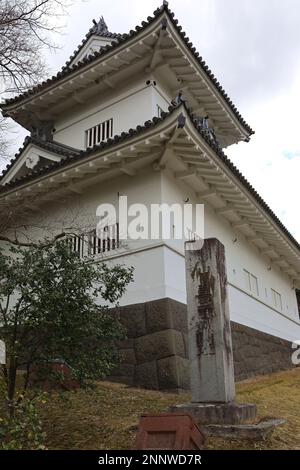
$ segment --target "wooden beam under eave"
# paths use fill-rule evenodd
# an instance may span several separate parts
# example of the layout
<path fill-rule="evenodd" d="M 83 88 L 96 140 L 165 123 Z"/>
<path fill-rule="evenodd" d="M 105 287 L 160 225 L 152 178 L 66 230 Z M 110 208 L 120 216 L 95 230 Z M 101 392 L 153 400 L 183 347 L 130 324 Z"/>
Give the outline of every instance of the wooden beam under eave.
<path fill-rule="evenodd" d="M 187 157 L 179 153 L 179 155 L 183 162 L 187 165 L 194 165 L 198 167 L 199 162 L 200 160 L 199 158 Z M 199 168 L 198 168 L 200 173 L 201 169 Z M 176 154 L 177 156 L 177 153 Z"/>
<path fill-rule="evenodd" d="M 260 251 L 262 255 L 267 255 L 271 253 L 273 253 L 277 254 L 276 251 L 277 250 L 273 247 L 270 246 L 266 248 L 261 250 Z"/>
<path fill-rule="evenodd" d="M 237 209 L 234 204 L 228 203 L 225 207 L 217 209 L 215 211 L 217 215 L 225 215 L 229 213 L 237 211 Z"/>
<path fill-rule="evenodd" d="M 175 151 L 179 154 L 184 157 L 189 157 L 197 159 L 198 156 L 198 162 L 201 163 L 200 157 L 201 155 L 196 150 L 192 150 L 190 145 L 190 150 L 188 146 L 186 149 L 182 149 L 184 148 L 174 145 L 174 151 Z"/>
<path fill-rule="evenodd" d="M 197 170 L 192 168 L 185 171 L 176 172 L 174 173 L 174 177 L 177 179 L 184 179 L 188 178 L 192 176 L 197 176 Z"/>
<path fill-rule="evenodd" d="M 90 174 L 97 173 L 98 169 L 98 168 L 94 163 L 90 162 L 88 165 L 80 167 L 80 171 L 81 170 L 83 175 L 88 174 Z"/>
<path fill-rule="evenodd" d="M 70 96 L 70 98 L 74 100 L 77 104 L 85 104 L 85 100 L 81 98 L 78 92 L 73 92 Z"/>
<path fill-rule="evenodd" d="M 196 194 L 197 198 L 205 198 L 213 196 L 219 196 L 218 192 L 216 188 L 210 188 L 206 191 L 204 191 L 197 193 Z"/>
<path fill-rule="evenodd" d="M 249 226 L 252 224 L 249 221 L 243 218 L 242 219 L 242 220 L 235 222 L 231 223 L 232 228 L 234 229 L 238 229 L 245 226 Z"/>
<path fill-rule="evenodd" d="M 45 211 L 44 211 L 36 205 L 31 202 L 27 202 L 25 201 L 23 205 L 24 208 L 30 210 L 31 212 L 38 213 L 45 213 Z"/>
<path fill-rule="evenodd" d="M 115 85 L 110 78 L 102 78 L 102 82 L 110 88 L 113 89 L 115 88 Z"/>
<path fill-rule="evenodd" d="M 147 67 L 145 72 L 150 73 L 157 69 L 158 65 L 162 63 L 166 64 L 166 62 L 162 62 L 163 56 L 161 52 L 161 45 L 163 40 L 166 35 L 166 31 L 162 29 L 161 28 L 158 34 L 158 36 L 155 32 L 155 37 L 157 38 L 154 44 L 152 51 L 152 53 L 148 67 Z"/>
<path fill-rule="evenodd" d="M 173 145 L 169 143 L 167 143 L 164 149 L 159 162 L 159 166 L 164 166 L 168 160 L 175 156 L 174 155 Z"/>
<path fill-rule="evenodd" d="M 290 264 L 289 267 L 285 268 L 283 268 L 283 272 L 291 276 L 294 276 L 298 274 L 294 267 L 293 268 Z"/>
<path fill-rule="evenodd" d="M 120 171 L 128 176 L 131 176 L 132 177 L 136 175 L 136 170 L 132 168 L 130 168 L 127 166 L 122 166 L 118 169 L 120 169 Z"/>
<path fill-rule="evenodd" d="M 82 188 L 80 188 L 73 183 L 68 184 L 65 188 L 67 190 L 73 193 L 78 194 L 83 194 L 83 192 L 84 192 Z"/>

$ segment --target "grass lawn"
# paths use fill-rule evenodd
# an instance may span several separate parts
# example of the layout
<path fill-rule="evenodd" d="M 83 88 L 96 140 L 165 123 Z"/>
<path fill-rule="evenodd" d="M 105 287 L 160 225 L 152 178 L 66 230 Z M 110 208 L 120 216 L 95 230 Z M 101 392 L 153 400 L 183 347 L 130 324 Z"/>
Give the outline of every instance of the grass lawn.
<path fill-rule="evenodd" d="M 134 442 L 139 415 L 146 413 L 156 413 L 165 412 L 170 405 L 189 401 L 189 395 L 176 395 L 130 388 L 121 385 L 104 382 L 98 382 L 95 390 L 81 390 L 73 392 L 55 393 L 50 394 L 47 402 L 41 410 L 44 428 L 47 434 L 46 446 L 50 449 L 130 449 Z M 243 382 L 237 385 L 237 401 L 257 404 L 259 418 L 272 417 L 287 419 L 287 423 L 279 427 L 267 441 L 257 443 L 246 441 L 225 440 L 214 438 L 207 440 L 206 449 L 295 449 L 300 450 L 300 369 L 284 372 Z"/>

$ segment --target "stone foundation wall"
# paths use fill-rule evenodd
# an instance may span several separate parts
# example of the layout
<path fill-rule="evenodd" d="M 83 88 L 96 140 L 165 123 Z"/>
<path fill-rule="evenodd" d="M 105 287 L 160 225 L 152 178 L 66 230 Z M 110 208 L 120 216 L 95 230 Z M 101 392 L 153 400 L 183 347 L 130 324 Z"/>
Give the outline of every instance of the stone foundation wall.
<path fill-rule="evenodd" d="M 118 344 L 122 358 L 122 363 L 110 379 L 131 385 L 154 389 L 175 391 L 185 390 L 189 388 L 189 371 L 188 364 L 186 306 L 170 299 L 162 299 L 160 300 L 118 308 L 116 312 L 127 331 L 127 339 Z"/>
<path fill-rule="evenodd" d="M 123 307 L 114 310 L 127 330 L 127 339 L 119 343 L 119 349 L 122 359 L 121 365 L 115 370 L 109 379 L 130 385 L 153 389 L 179 392 L 189 390 L 189 373 L 187 335 L 187 318 L 186 305 L 182 304 L 171 299 L 166 298 L 155 301 Z M 235 373 L 236 382 L 259 374 L 265 374 L 281 370 L 292 368 L 291 357 L 292 351 L 290 342 L 283 340 L 236 323 L 231 322 L 232 332 Z"/>
<path fill-rule="evenodd" d="M 231 323 L 234 361 L 235 377 L 237 381 L 242 380 L 257 375 L 269 374 L 270 373 L 293 368 L 291 358 L 293 351 L 291 342 L 275 337 L 251 328 L 232 322 Z"/>

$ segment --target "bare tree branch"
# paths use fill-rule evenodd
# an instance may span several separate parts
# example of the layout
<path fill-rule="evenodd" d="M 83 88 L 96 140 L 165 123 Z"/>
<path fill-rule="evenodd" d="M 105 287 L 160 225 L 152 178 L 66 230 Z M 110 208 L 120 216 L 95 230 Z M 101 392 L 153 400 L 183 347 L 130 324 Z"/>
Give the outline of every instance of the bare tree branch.
<path fill-rule="evenodd" d="M 31 247 L 36 248 L 47 248 L 53 245 L 54 243 L 63 238 L 66 238 L 68 234 L 63 232 L 55 236 L 50 240 L 47 240 L 42 243 L 26 242 L 20 241 L 17 237 L 13 238 L 8 237 L 1 235 L 0 236 L 0 241 L 10 243 L 8 244 L 14 245 L 20 247 L 27 248 Z"/>
<path fill-rule="evenodd" d="M 53 41 L 53 33 L 58 33 L 61 29 L 60 18 L 66 14 L 66 8 L 72 4 L 73 0 L 0 0 L 0 98 L 5 94 L 19 93 L 38 83 L 46 76 L 47 68 L 43 56 L 43 48 L 54 49 L 58 48 Z M 7 135 L 7 123 L 0 117 L 0 159 L 6 156 L 8 148 Z"/>

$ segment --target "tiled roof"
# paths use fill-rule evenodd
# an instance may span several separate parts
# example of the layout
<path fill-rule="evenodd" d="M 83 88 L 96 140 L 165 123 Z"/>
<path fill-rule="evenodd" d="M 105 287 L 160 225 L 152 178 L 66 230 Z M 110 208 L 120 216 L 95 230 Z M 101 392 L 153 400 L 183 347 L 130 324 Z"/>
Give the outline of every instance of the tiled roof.
<path fill-rule="evenodd" d="M 68 60 L 63 68 L 63 70 L 68 68 L 71 63 L 82 49 L 84 46 L 88 41 L 91 36 L 96 35 L 101 37 L 114 39 L 118 39 L 122 37 L 122 34 L 114 33 L 110 32 L 108 29 L 103 17 L 102 16 L 98 22 L 97 23 L 94 19 L 93 21 L 93 25 L 90 29 L 81 43 L 73 53 Z"/>
<path fill-rule="evenodd" d="M 290 240 L 299 252 L 300 250 L 300 245 L 297 241 L 267 204 L 243 175 L 224 153 L 222 149 L 209 138 L 206 132 L 200 129 L 198 123 L 190 111 L 183 103 L 178 106 L 171 106 L 168 113 L 163 112 L 160 118 L 156 117 L 148 121 L 142 126 L 138 126 L 134 129 L 131 129 L 127 132 L 123 132 L 113 138 L 99 144 L 90 149 L 77 153 L 75 148 L 72 156 L 70 153 L 63 155 L 66 157 L 59 162 L 54 162 L 38 170 L 33 170 L 28 174 L 0 188 L 0 193 L 23 184 L 24 183 L 33 180 L 38 177 L 52 172 L 75 161 L 81 160 L 102 150 L 105 150 L 131 138 L 138 136 L 149 129 L 157 126 L 164 121 L 176 110 L 182 107 L 186 112 L 197 131 L 209 146 L 213 149 L 216 154 L 231 172 L 233 176 L 237 178 L 263 209 L 273 220 L 279 228 Z M 182 114 L 179 118 L 179 123 L 180 127 L 184 127 L 184 121 Z M 49 145 L 53 146 L 53 143 L 42 143 L 43 146 Z"/>
<path fill-rule="evenodd" d="M 65 158 L 58 162 L 53 162 L 48 165 L 38 169 L 39 170 L 32 170 L 25 175 L 11 182 L 0 188 L 0 193 L 5 191 L 7 189 L 13 188 L 38 177 L 48 173 L 77 160 L 80 160 L 93 154 L 99 152 L 99 150 L 104 150 L 129 138 L 140 134 L 151 127 L 153 127 L 171 115 L 178 107 L 171 106 L 168 113 L 162 113 L 160 118 L 155 117 L 151 120 L 146 121 L 143 126 L 139 125 L 135 129 L 131 129 L 127 132 L 123 132 L 119 135 L 117 135 L 100 144 L 86 150 L 81 150 L 73 149 L 73 152 L 67 151 L 61 148 L 60 155 L 63 155 Z M 54 149 L 54 145 L 61 146 L 56 142 L 41 142 L 27 136 L 23 145 L 10 164 L 6 168 L 1 178 L 5 177 L 4 176 L 20 157 L 23 152 L 30 143 L 34 143 L 42 148 L 47 150 Z"/>
<path fill-rule="evenodd" d="M 65 158 L 71 157 L 78 154 L 80 151 L 76 149 L 57 142 L 42 141 L 38 139 L 31 137 L 27 136 L 24 141 L 22 146 L 19 150 L 15 156 L 6 167 L 3 171 L 0 177 L 0 182 L 15 164 L 19 159 L 27 147 L 31 144 L 35 145 L 44 150 L 47 150 L 61 156 Z"/>
<path fill-rule="evenodd" d="M 169 19 L 194 57 L 205 73 L 221 95 L 237 118 L 250 135 L 251 134 L 255 133 L 242 117 L 235 106 L 218 81 L 197 51 L 193 44 L 182 30 L 182 26 L 179 26 L 178 22 L 173 12 L 169 8 L 166 1 L 162 6 L 154 11 L 153 16 L 147 18 L 147 21 L 143 21 L 140 26 L 136 26 L 135 30 L 131 30 L 128 34 L 116 35 L 111 44 L 103 47 L 77 63 L 72 65 L 64 66 L 61 71 L 54 76 L 20 95 L 10 99 L 7 99 L 5 103 L 2 107 L 4 110 L 3 115 L 5 115 L 5 107 L 19 102 L 28 97 L 36 94 L 63 78 L 83 68 L 87 65 L 98 59 L 99 57 L 103 57 L 121 44 L 125 43 L 143 31 L 156 20 L 161 14 L 166 13 Z M 74 57 L 72 56 L 67 64 L 70 64 Z"/>

